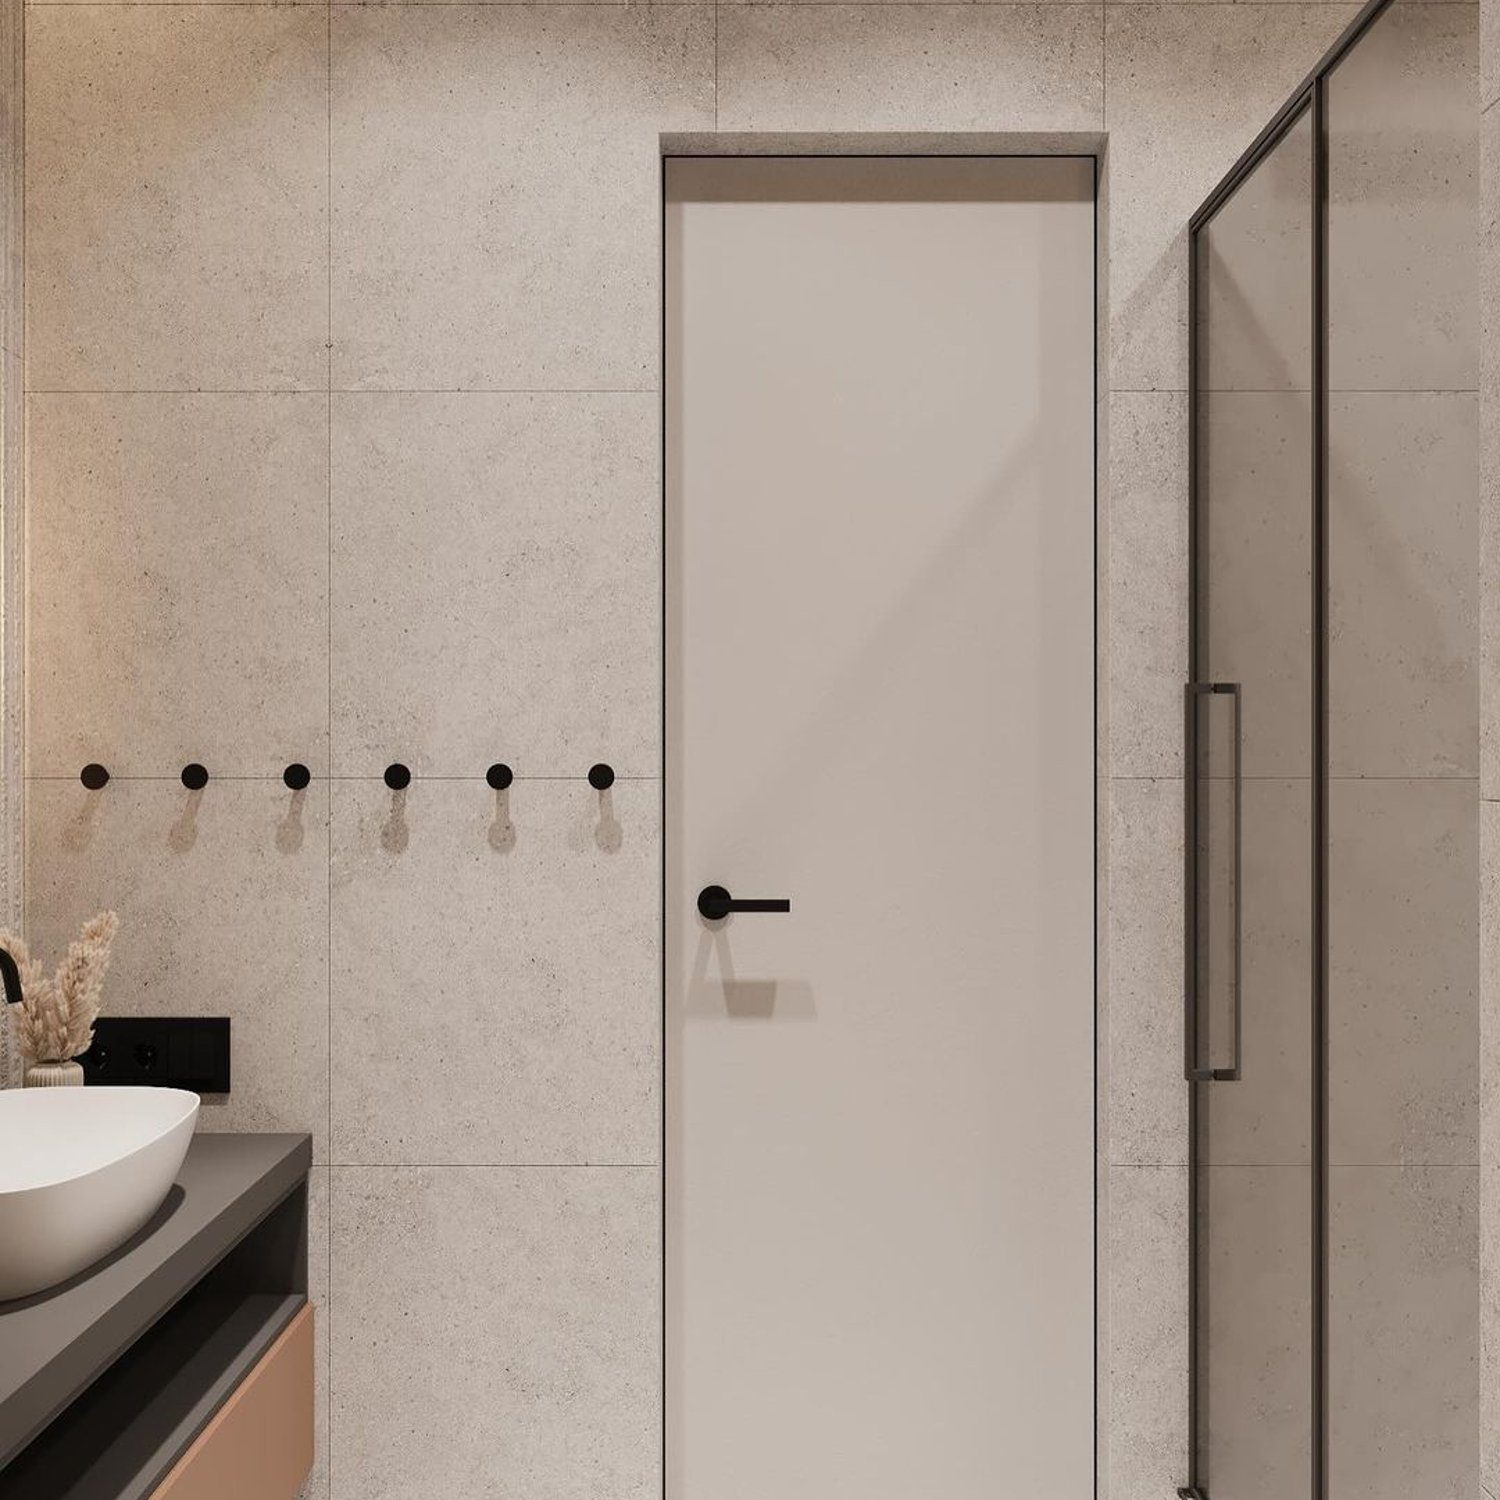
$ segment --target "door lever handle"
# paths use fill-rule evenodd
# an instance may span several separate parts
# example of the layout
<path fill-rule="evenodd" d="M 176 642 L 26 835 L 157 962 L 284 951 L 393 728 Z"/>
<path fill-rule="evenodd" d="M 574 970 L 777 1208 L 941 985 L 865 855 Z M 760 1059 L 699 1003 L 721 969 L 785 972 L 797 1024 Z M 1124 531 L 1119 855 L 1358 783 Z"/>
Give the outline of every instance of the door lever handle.
<path fill-rule="evenodd" d="M 709 885 L 701 890 L 697 899 L 697 908 L 702 917 L 710 921 L 718 921 L 735 912 L 789 913 L 791 909 L 790 899 L 780 898 L 756 899 L 734 899 L 726 888 L 718 885 Z"/>

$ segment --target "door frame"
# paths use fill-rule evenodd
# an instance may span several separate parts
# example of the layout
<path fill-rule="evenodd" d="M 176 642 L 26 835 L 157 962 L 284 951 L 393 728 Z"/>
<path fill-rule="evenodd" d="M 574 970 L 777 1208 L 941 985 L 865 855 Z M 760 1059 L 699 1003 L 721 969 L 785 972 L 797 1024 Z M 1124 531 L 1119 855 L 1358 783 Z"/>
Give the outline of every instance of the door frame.
<path fill-rule="evenodd" d="M 1089 159 L 1093 165 L 1093 346 L 1092 391 L 1094 409 L 1091 498 L 1094 542 L 1092 729 L 1095 788 L 1093 815 L 1092 1093 L 1093 1225 L 1092 1500 L 1099 1500 L 1105 1443 L 1101 1428 L 1101 1372 L 1107 1352 L 1103 1343 L 1101 1277 L 1108 1271 L 1103 1242 L 1108 1220 L 1101 1191 L 1105 1169 L 1101 1128 L 1109 1072 L 1101 1055 L 1101 953 L 1107 937 L 1101 887 L 1107 868 L 1100 849 L 1109 772 L 1100 697 L 1107 675 L 1101 630 L 1108 552 L 1101 496 L 1103 456 L 1106 450 L 1106 392 L 1101 385 L 1102 343 L 1108 324 L 1106 137 L 1103 133 L 811 133 L 699 132 L 662 134 L 659 138 L 658 218 L 660 591 L 659 595 L 660 735 L 658 918 L 659 986 L 659 1256 L 661 1297 L 659 1386 L 660 1412 L 658 1456 L 661 1500 L 668 1500 L 667 1185 L 668 1145 L 666 1077 L 668 1034 L 667 868 L 670 692 L 668 646 L 668 574 L 667 413 L 668 409 L 667 166 L 672 159 L 806 158 L 996 157 Z"/>

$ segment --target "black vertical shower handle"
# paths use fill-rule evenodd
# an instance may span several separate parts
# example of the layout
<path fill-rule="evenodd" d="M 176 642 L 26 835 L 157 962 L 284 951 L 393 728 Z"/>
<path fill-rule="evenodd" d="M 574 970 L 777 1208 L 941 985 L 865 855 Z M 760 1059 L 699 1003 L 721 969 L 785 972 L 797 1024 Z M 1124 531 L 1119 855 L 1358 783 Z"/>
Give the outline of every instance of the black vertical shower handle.
<path fill-rule="evenodd" d="M 710 921 L 721 920 L 733 912 L 788 913 L 792 907 L 788 898 L 735 899 L 725 887 L 710 884 L 701 890 L 697 899 L 697 908 L 701 916 Z"/>
<path fill-rule="evenodd" d="M 1185 685 L 1185 765 L 1188 815 L 1186 831 L 1186 887 L 1188 920 L 1185 995 L 1185 1076 L 1189 1082 L 1238 1082 L 1242 1075 L 1242 709 L 1240 682 L 1198 682 Z M 1232 852 L 1231 875 L 1233 883 L 1231 953 L 1232 989 L 1232 1059 L 1229 1067 L 1204 1066 L 1200 1060 L 1199 955 L 1198 951 L 1200 924 L 1198 919 L 1199 787 L 1198 712 L 1200 698 L 1213 695 L 1228 696 L 1232 707 Z"/>

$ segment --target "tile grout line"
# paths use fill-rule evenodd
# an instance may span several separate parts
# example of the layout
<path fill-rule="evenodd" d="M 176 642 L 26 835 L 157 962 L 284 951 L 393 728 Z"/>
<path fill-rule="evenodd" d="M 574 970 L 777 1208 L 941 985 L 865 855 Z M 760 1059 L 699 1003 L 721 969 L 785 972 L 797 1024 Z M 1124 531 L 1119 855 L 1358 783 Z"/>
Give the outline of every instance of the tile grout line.
<path fill-rule="evenodd" d="M 642 387 L 590 388 L 473 387 L 341 388 L 331 386 L 317 389 L 286 387 L 248 388 L 32 388 L 25 393 L 30 397 L 105 396 L 204 396 L 225 395 L 287 397 L 325 395 L 356 397 L 442 395 L 568 396 L 604 395 L 660 397 L 659 389 Z M 1334 388 L 1331 395 L 1424 396 L 1450 395 L 1479 396 L 1478 387 L 1443 387 L 1439 388 Z M 1109 395 L 1188 396 L 1185 387 L 1110 387 Z M 1244 388 L 1223 388 L 1209 393 L 1229 395 L 1308 395 L 1306 388 Z M 178 11 L 201 0 L 159 0 L 162 5 Z M 1297 0 L 1221 0 L 1223 4 L 1293 3 Z M 91 4 L 94 0 L 56 0 L 72 9 Z M 1220 0 L 1170 0 L 1174 3 L 1200 6 Z M 885 9 L 898 0 L 869 0 Z M 504 3 L 531 4 L 535 0 L 504 0 Z M 431 0 L 405 0 L 407 4 L 428 4 Z M 609 0 L 590 0 L 591 9 Z M 1150 3 L 1150 0 L 1122 0 L 1122 3 Z M 1429 6 L 1450 0 L 1422 0 Z M 844 0 L 818 0 L 828 5 Z"/>
<path fill-rule="evenodd" d="M 604 9 L 702 10 L 713 0 L 25 0 L 26 9 L 57 8 L 69 9 L 134 8 L 184 9 L 225 8 L 258 9 L 367 9 L 506 8 L 591 10 Z M 747 10 L 828 9 L 863 7 L 878 4 L 882 9 L 970 11 L 1008 9 L 1057 10 L 1099 7 L 1106 10 L 1120 5 L 1162 8 L 1270 8 L 1300 4 L 1334 8 L 1352 4 L 1354 0 L 723 0 Z M 1476 0 L 1421 0 L 1431 8 L 1471 8 Z"/>
<path fill-rule="evenodd" d="M 661 1163 L 654 1161 L 486 1161 L 476 1162 L 454 1161 L 384 1161 L 330 1161 L 318 1164 L 331 1172 L 337 1170 L 551 1170 L 565 1171 L 582 1170 L 610 1170 L 659 1171 Z"/>
<path fill-rule="evenodd" d="M 347 396 L 434 395 L 514 395 L 521 396 L 632 395 L 658 397 L 660 393 L 656 388 L 536 388 L 518 387 L 342 388 L 332 387 L 331 380 L 322 388 L 273 387 L 261 388 L 44 388 L 27 390 L 28 396 L 128 396 L 151 395 L 193 396 L 214 395 L 263 396 L 314 396 L 319 394 Z M 199 2 L 194 0 L 162 0 L 163 5 L 178 10 Z M 70 9 L 93 1 L 89 0 L 68 0 Z M 592 0 L 593 5 L 604 4 L 608 0 Z M 519 4 L 530 0 L 513 0 Z"/>
<path fill-rule="evenodd" d="M 211 774 L 210 783 L 282 783 L 282 774 L 273 772 L 260 774 Z M 458 783 L 487 782 L 484 774 L 412 774 L 412 783 Z M 146 775 L 127 773 L 111 773 L 110 782 L 174 784 L 180 780 L 180 775 Z M 312 782 L 380 783 L 384 774 L 372 772 L 367 774 L 341 774 L 313 775 Z M 531 774 L 514 776 L 514 782 L 588 782 L 587 774 Z M 29 782 L 67 783 L 78 780 L 76 773 L 30 773 L 24 779 Z M 616 772 L 616 783 L 654 783 L 661 780 L 660 775 L 635 775 Z M 1388 779 L 1443 779 L 1442 778 L 1407 778 Z M 1297 778 L 1270 778 L 1281 780 Z M 330 736 L 332 726 L 330 713 Z"/>
<path fill-rule="evenodd" d="M 1329 777 L 1331 782 L 1343 785 L 1358 783 L 1408 783 L 1454 785 L 1479 783 L 1480 778 L 1477 773 L 1446 775 L 1414 773 L 1392 773 L 1372 775 L 1337 774 Z M 1112 782 L 1181 782 L 1184 773 L 1179 769 L 1157 773 L 1110 773 L 1100 778 Z M 1244 775 L 1242 781 L 1252 784 L 1303 782 L 1308 779 L 1306 774 Z M 1228 776 L 1222 775 L 1205 778 L 1211 781 L 1224 781 Z M 1480 797 L 1484 801 L 1497 801 L 1500 797 Z"/>
<path fill-rule="evenodd" d="M 325 751 L 327 769 L 333 768 L 333 440 L 332 421 L 333 367 L 332 193 L 333 187 L 332 135 L 332 5 L 326 11 L 325 67 L 326 71 L 326 199 L 325 206 L 326 314 L 326 387 L 327 445 L 325 459 L 325 501 L 327 536 L 327 567 L 325 601 L 327 634 L 326 685 L 327 725 Z M 333 1492 L 333 1309 L 334 1295 L 333 1174 L 331 1168 L 325 1170 L 324 1204 L 325 1268 L 325 1437 L 324 1471 L 329 1500 Z M 333 832 L 333 791 L 330 783 L 326 799 L 325 852 L 327 869 L 325 974 L 326 978 L 326 1148 L 332 1156 L 332 1081 L 334 1056 L 332 930 L 334 837 Z"/>
<path fill-rule="evenodd" d="M 1328 1165 L 1336 1172 L 1482 1172 L 1485 1164 L 1480 1161 L 1333 1161 Z M 1303 1161 L 1215 1161 L 1207 1172 L 1307 1172 L 1308 1164 Z M 1109 1172 L 1188 1172 L 1194 1164 L 1189 1161 L 1112 1161 Z"/>

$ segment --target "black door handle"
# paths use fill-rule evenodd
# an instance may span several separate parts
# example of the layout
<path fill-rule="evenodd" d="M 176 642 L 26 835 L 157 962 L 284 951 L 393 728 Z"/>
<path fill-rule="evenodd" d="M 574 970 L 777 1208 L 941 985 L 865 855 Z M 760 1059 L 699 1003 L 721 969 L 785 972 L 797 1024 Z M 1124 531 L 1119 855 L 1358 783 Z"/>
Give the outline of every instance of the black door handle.
<path fill-rule="evenodd" d="M 710 884 L 701 890 L 697 899 L 697 908 L 702 917 L 710 921 L 720 921 L 732 912 L 790 913 L 791 908 L 790 900 L 782 898 L 756 899 L 734 899 L 725 887 Z"/>

